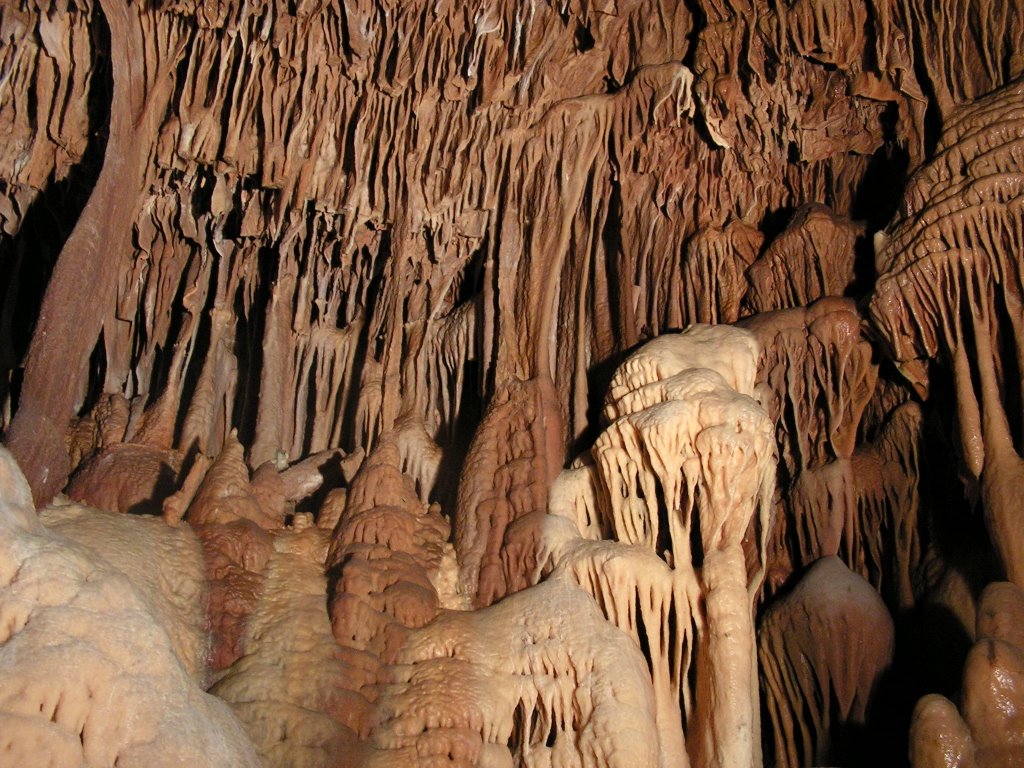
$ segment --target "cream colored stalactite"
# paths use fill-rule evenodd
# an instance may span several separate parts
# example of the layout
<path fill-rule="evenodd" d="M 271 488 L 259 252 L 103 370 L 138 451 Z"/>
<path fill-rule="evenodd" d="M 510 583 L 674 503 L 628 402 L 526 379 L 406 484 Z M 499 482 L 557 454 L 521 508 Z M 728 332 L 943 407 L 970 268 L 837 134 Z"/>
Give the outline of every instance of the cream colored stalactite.
<path fill-rule="evenodd" d="M 655 705 L 655 720 L 664 766 L 684 766 L 689 764 L 682 725 L 694 714 L 694 692 L 687 681 L 694 661 L 696 639 L 703 626 L 700 585 L 692 570 L 673 569 L 647 547 L 612 541 L 585 541 L 571 522 L 554 513 L 544 521 L 537 579 L 544 572 L 553 571 L 556 578 L 567 576 L 589 593 L 610 622 L 631 636 L 638 646 L 648 648 Z"/>
<path fill-rule="evenodd" d="M 615 372 L 605 398 L 605 416 L 610 421 L 632 412 L 632 408 L 642 409 L 654 403 L 642 401 L 635 406 L 621 407 L 620 402 L 625 396 L 643 389 L 646 385 L 664 381 L 679 373 L 691 369 L 707 369 L 721 376 L 728 387 L 742 394 L 753 395 L 757 372 L 757 360 L 760 349 L 754 336 L 748 332 L 722 326 L 698 325 L 690 327 L 685 333 L 660 336 L 648 342 L 627 359 Z"/>
<path fill-rule="evenodd" d="M 760 765 L 760 729 L 756 655 L 754 649 L 753 610 L 765 574 L 767 536 L 771 526 L 771 496 L 774 489 L 775 449 L 771 425 L 763 411 L 751 399 L 733 394 L 728 405 L 732 421 L 704 428 L 694 442 L 702 467 L 697 513 L 704 553 L 700 571 L 704 587 L 707 634 L 698 645 L 700 655 L 706 653 L 710 679 L 710 727 L 702 731 L 705 765 Z M 748 575 L 742 539 L 751 526 L 758 536 L 758 570 Z"/>
<path fill-rule="evenodd" d="M 372 746 L 381 751 L 366 764 L 376 767 L 409 765 L 409 761 L 443 760 L 448 765 L 502 767 L 521 765 L 529 768 L 556 765 L 655 767 L 667 765 L 659 751 L 650 678 L 643 658 L 633 641 L 609 625 L 590 597 L 566 579 L 555 579 L 515 594 L 488 608 L 473 613 L 449 612 L 409 636 L 387 673 L 377 708 L 379 721 L 373 728 Z"/>
<path fill-rule="evenodd" d="M 574 523 L 583 538 L 595 540 L 611 538 L 612 530 L 608 523 L 612 518 L 610 514 L 599 506 L 606 503 L 606 497 L 597 491 L 599 486 L 595 465 L 591 463 L 573 467 L 560 473 L 555 479 L 549 493 L 548 510 L 550 514 L 566 518 Z"/>
<path fill-rule="evenodd" d="M 615 372 L 607 399 L 606 414 L 614 419 L 593 446 L 597 502 L 582 468 L 564 472 L 551 497 L 553 513 L 574 524 L 595 511 L 612 516 L 606 524 L 618 542 L 573 543 L 578 529 L 545 525 L 540 570 L 563 568 L 593 595 L 611 622 L 626 630 L 650 650 L 659 730 L 669 761 L 707 766 L 758 765 L 761 761 L 753 609 L 764 575 L 775 467 L 774 429 L 765 412 L 752 398 L 759 347 L 751 334 L 736 328 L 696 326 L 679 335 L 659 337 L 638 350 Z M 743 541 L 749 530 L 754 532 L 758 566 L 749 574 Z M 698 688 L 690 690 L 688 670 L 696 663 Z M 680 720 L 684 713 L 690 735 L 684 748 Z M 696 558 L 691 550 L 692 528 L 702 546 Z"/>

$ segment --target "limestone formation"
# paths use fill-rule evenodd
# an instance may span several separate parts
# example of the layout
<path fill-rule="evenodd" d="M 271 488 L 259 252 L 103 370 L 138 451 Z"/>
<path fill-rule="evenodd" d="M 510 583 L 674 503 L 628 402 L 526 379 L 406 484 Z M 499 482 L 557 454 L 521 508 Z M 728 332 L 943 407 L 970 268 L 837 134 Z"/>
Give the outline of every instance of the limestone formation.
<path fill-rule="evenodd" d="M 872 315 L 895 359 L 922 393 L 928 390 L 926 359 L 941 356 L 954 373 L 960 451 L 970 480 L 980 484 L 988 530 L 1010 581 L 1024 584 L 1024 534 L 1015 522 L 1024 463 L 1018 445 L 1022 415 L 1019 404 L 1024 385 L 1024 368 L 1019 364 L 1022 346 L 1021 263 L 1018 255 L 1022 221 L 1017 190 L 1020 162 L 1017 150 L 1023 83 L 1017 81 L 951 114 L 933 160 L 912 178 L 900 216 L 878 239 L 878 267 L 881 274 L 872 301 Z"/>
<path fill-rule="evenodd" d="M 1024 223 L 1020 203 L 1024 113 L 1024 0 L 5 0 L 0 3 L 0 441 L 0 562 L 0 678 L 0 766 L 46 765 L 513 766 L 606 765 L 711 768 L 828 764 L 1005 765 L 1021 759 L 1019 597 L 1024 581 L 1024 529 L 1017 521 L 1024 481 Z"/>
<path fill-rule="evenodd" d="M 911 735 L 911 757 L 914 768 L 953 768 L 957 766 L 976 766 L 982 768 L 1016 765 L 1024 758 L 1024 746 L 1021 742 L 1022 680 L 1024 673 L 1024 649 L 1020 644 L 1019 622 L 1024 613 L 1024 594 L 1012 583 L 994 582 L 984 592 L 979 610 L 976 632 L 978 640 L 967 657 L 963 672 L 963 688 L 959 708 L 946 698 L 935 694 L 922 698 L 915 709 Z"/>
<path fill-rule="evenodd" d="M 549 570 L 567 573 L 594 596 L 611 622 L 628 632 L 649 655 L 662 749 L 670 761 L 712 766 L 761 764 L 753 611 L 765 573 L 775 455 L 772 423 L 752 398 L 759 347 L 750 333 L 725 326 L 693 326 L 682 334 L 663 336 L 644 345 L 621 365 L 612 378 L 604 409 L 611 422 L 593 446 L 594 471 L 570 470 L 552 493 L 552 513 L 567 518 L 568 526 L 547 524 L 541 536 Z M 584 541 L 575 526 L 581 512 L 604 520 L 597 530 L 607 530 L 610 541 Z"/>
<path fill-rule="evenodd" d="M 7 449 L 0 448 L 0 562 L 3 575 L 0 599 L 3 632 L 0 647 L 0 737 L 4 765 L 220 765 L 259 766 L 258 757 L 228 706 L 200 688 L 195 616 L 191 615 L 201 600 L 188 592 L 196 589 L 199 553 L 194 544 L 172 535 L 146 536 L 147 525 L 127 526 L 86 519 L 87 512 L 57 510 L 49 519 L 57 524 L 51 531 L 36 517 L 28 485 Z M 144 546 L 124 546 L 124 539 L 150 538 Z M 162 561 L 163 573 L 150 571 L 153 560 Z"/>
<path fill-rule="evenodd" d="M 841 761 L 865 724 L 866 714 L 892 660 L 894 648 L 893 620 L 878 594 L 862 578 L 851 572 L 836 556 L 827 556 L 812 565 L 794 589 L 766 612 L 758 629 L 758 649 L 767 708 L 770 714 L 776 766 L 828 765 Z M 870 754 L 870 746 L 861 753 Z"/>
<path fill-rule="evenodd" d="M 853 301 L 826 297 L 805 308 L 800 307 L 759 314 L 741 324 L 759 339 L 763 350 L 758 367 L 758 390 L 766 409 L 775 422 L 780 446 L 779 479 L 783 504 L 771 535 L 772 588 L 777 588 L 796 571 L 825 556 L 842 554 L 859 571 L 861 537 L 870 533 L 859 530 L 854 456 L 861 418 L 874 392 L 878 372 Z"/>

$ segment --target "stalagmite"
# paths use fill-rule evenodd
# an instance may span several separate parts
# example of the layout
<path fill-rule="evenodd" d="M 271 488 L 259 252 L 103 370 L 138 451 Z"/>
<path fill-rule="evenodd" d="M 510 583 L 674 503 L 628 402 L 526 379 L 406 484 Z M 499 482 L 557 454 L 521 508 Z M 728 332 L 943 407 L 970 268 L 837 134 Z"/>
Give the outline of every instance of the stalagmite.
<path fill-rule="evenodd" d="M 561 419 L 550 382 L 536 379 L 526 382 L 514 382 L 495 395 L 469 449 L 460 486 L 455 541 L 461 571 L 462 591 L 473 598 L 477 606 L 485 606 L 526 585 L 525 573 L 506 573 L 502 571 L 501 551 L 506 545 L 506 531 L 515 521 L 545 508 L 548 488 L 561 467 Z"/>
<path fill-rule="evenodd" d="M 773 731 L 775 765 L 784 766 L 838 764 L 870 754 L 870 747 L 856 744 L 858 728 L 864 727 L 866 714 L 894 653 L 894 623 L 879 595 L 860 577 L 853 573 L 834 555 L 815 562 L 792 590 L 765 613 L 758 628 L 758 645 L 762 680 Z"/>
<path fill-rule="evenodd" d="M 943 696 L 933 695 L 922 698 L 915 709 L 911 735 L 911 760 L 914 768 L 951 768 L 973 766 L 980 768 L 1017 765 L 1024 757 L 1021 735 L 1024 731 L 1021 715 L 1024 710 L 1024 649 L 1018 627 L 1024 614 L 1024 594 L 1015 584 L 994 582 L 985 591 L 982 597 L 977 627 L 978 640 L 967 657 L 963 673 L 963 686 L 959 708 Z"/>
<path fill-rule="evenodd" d="M 223 702 L 203 692 L 196 679 L 196 646 L 187 626 L 174 626 L 195 607 L 186 591 L 175 594 L 175 584 L 161 584 L 162 579 L 178 580 L 184 590 L 196 588 L 187 570 L 179 573 L 168 561 L 162 574 L 148 572 L 154 552 L 117 547 L 109 534 L 121 527 L 121 536 L 136 537 L 146 527 L 105 526 L 101 521 L 77 525 L 74 512 L 54 511 L 55 531 L 45 529 L 35 514 L 28 485 L 7 449 L 0 448 L 0 565 L 3 575 L 0 599 L 3 633 L 0 645 L 0 750 L 7 765 L 221 765 L 258 766 L 260 762 L 237 720 Z M 181 532 L 164 539 L 165 556 L 197 560 L 194 544 L 181 547 Z M 148 558 L 124 567 L 118 560 Z"/>
<path fill-rule="evenodd" d="M 346 496 L 345 507 L 332 533 L 326 561 L 329 586 L 328 597 L 330 624 L 343 667 L 340 673 L 340 685 L 351 697 L 342 722 L 363 741 L 371 737 L 376 702 L 385 667 L 392 662 L 410 631 L 426 625 L 438 614 L 441 599 L 436 587 L 446 553 L 448 525 L 435 509 L 421 503 L 412 478 L 399 471 L 400 451 L 389 437 L 362 464 Z"/>
<path fill-rule="evenodd" d="M 275 534 L 260 591 L 241 638 L 243 653 L 219 678 L 210 692 L 230 703 L 267 765 L 285 768 L 311 768 L 337 765 L 340 757 L 349 751 L 354 740 L 352 732 L 341 724 L 348 704 L 339 660 L 326 609 L 326 583 L 322 566 L 327 553 L 327 534 L 309 527 Z"/>
<path fill-rule="evenodd" d="M 284 526 L 283 494 L 259 494 L 250 477 L 241 446 L 231 434 L 228 442 L 205 474 L 187 507 L 186 520 L 202 542 L 207 576 L 211 584 L 208 612 L 212 635 L 211 667 L 218 671 L 230 665 L 243 654 L 245 625 L 259 597 L 264 571 L 273 551 L 272 531 Z M 267 478 L 270 473 L 265 471 L 261 477 Z"/>

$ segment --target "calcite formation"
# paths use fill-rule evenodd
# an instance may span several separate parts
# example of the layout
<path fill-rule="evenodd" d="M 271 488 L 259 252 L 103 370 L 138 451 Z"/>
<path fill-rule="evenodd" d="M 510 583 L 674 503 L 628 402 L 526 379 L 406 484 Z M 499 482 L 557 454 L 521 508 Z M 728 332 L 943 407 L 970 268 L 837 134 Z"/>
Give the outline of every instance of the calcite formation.
<path fill-rule="evenodd" d="M 552 491 L 552 513 L 567 518 L 568 526 L 555 526 L 541 536 L 551 569 L 571 574 L 605 609 L 608 620 L 629 632 L 650 655 L 662 749 L 670 762 L 692 762 L 699 765 L 752 765 L 760 763 L 759 718 L 752 611 L 765 573 L 775 455 L 774 430 L 766 412 L 752 399 L 759 348 L 751 333 L 725 326 L 694 326 L 681 334 L 654 339 L 629 357 L 613 375 L 604 410 L 611 422 L 592 447 L 594 470 L 581 478 L 577 468 Z M 606 540 L 582 540 L 579 530 L 609 530 Z M 596 526 L 578 519 L 580 512 L 605 521 Z"/>
<path fill-rule="evenodd" d="M 0 692 L 0 738 L 5 765 L 117 765 L 170 764 L 259 766 L 259 757 L 229 706 L 200 687 L 205 674 L 204 635 L 194 613 L 201 558 L 193 538 L 162 532 L 147 537 L 148 519 L 105 520 L 109 513 L 96 512 L 96 519 L 85 519 L 88 510 L 55 511 L 49 515 L 50 529 L 36 515 L 28 485 L 8 451 L 0 448 L 0 565 L 3 575 L 0 591 L 0 670 L 4 683 Z"/>
<path fill-rule="evenodd" d="M 995 582 L 986 588 L 979 607 L 976 631 L 978 641 L 971 650 L 964 665 L 962 700 L 959 708 L 943 696 L 932 694 L 921 699 L 915 710 L 911 733 L 911 757 L 914 767 L 976 766 L 983 768 L 1018 764 L 1024 757 L 1024 746 L 1021 742 L 1021 676 L 1024 672 L 1024 648 L 1020 631 L 1020 621 L 1024 607 L 1024 595 L 1013 583 Z"/>
<path fill-rule="evenodd" d="M 1022 221 L 1016 189 L 1020 168 L 1017 145 L 1020 127 L 1022 83 L 1017 81 L 959 110 L 948 119 L 933 160 L 911 180 L 901 214 L 888 230 L 878 235 L 878 266 L 881 273 L 872 301 L 872 313 L 893 355 L 922 392 L 929 386 L 923 361 L 941 355 L 953 370 L 960 451 L 968 479 L 980 485 L 990 535 L 1010 580 L 1024 584 L 1024 537 L 1015 522 L 1024 463 L 1018 449 L 1021 424 L 1020 399 L 1024 384 L 1020 355 L 1022 345 L 1021 264 L 1018 255 Z"/>
<path fill-rule="evenodd" d="M 767 707 L 770 714 L 776 766 L 827 765 L 844 752 L 841 740 L 854 740 L 892 659 L 894 648 L 894 622 L 881 598 L 864 579 L 853 573 L 833 554 L 814 563 L 793 590 L 767 610 L 758 628 L 758 648 Z M 861 751 L 870 755 L 870 746 Z"/>
<path fill-rule="evenodd" d="M 0 441 L 0 728 L 0 765 L 520 766 L 687 766 L 836 765 L 997 766 L 1020 760 L 1022 530 L 1017 520 L 1024 480 L 1024 229 L 1019 196 L 1024 125 L 1023 0 L 166 0 L 10 0 L 0 3 Z"/>

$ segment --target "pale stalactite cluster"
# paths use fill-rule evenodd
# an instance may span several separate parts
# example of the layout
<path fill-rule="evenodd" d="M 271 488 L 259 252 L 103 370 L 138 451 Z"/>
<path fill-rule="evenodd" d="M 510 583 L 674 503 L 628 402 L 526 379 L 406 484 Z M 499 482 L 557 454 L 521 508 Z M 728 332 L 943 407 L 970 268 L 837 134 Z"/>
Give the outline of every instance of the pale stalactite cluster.
<path fill-rule="evenodd" d="M 0 4 L 0 422 L 11 455 L 0 449 L 0 766 L 550 766 L 731 768 L 866 763 L 988 768 L 1021 760 L 1023 538 L 1016 517 L 1024 468 L 1020 166 L 1024 16 L 1021 0 L 289 0 L 12 0 Z"/>
<path fill-rule="evenodd" d="M 436 621 L 410 634 L 384 676 L 377 705 L 379 721 L 373 728 L 372 741 L 376 753 L 365 765 L 398 767 L 416 760 L 456 766 L 541 766 L 573 764 L 590 768 L 665 765 L 655 725 L 655 707 L 647 665 L 639 649 L 628 637 L 609 624 L 590 596 L 566 580 L 551 580 L 477 612 L 448 612 Z"/>
<path fill-rule="evenodd" d="M 541 535 L 548 568 L 568 574 L 595 597 L 611 622 L 630 633 L 650 654 L 661 744 L 668 762 L 692 761 L 696 765 L 754 765 L 760 763 L 759 713 L 754 635 L 754 607 L 765 573 L 774 484 L 775 446 L 773 426 L 753 397 L 759 348 L 751 333 L 726 326 L 693 326 L 682 334 L 662 336 L 643 346 L 622 364 L 612 378 L 604 410 L 609 422 L 593 446 L 593 470 L 570 469 L 552 491 L 552 512 L 573 523 L 587 519 L 581 530 L 609 530 L 608 541 L 592 542 L 557 526 Z"/>

